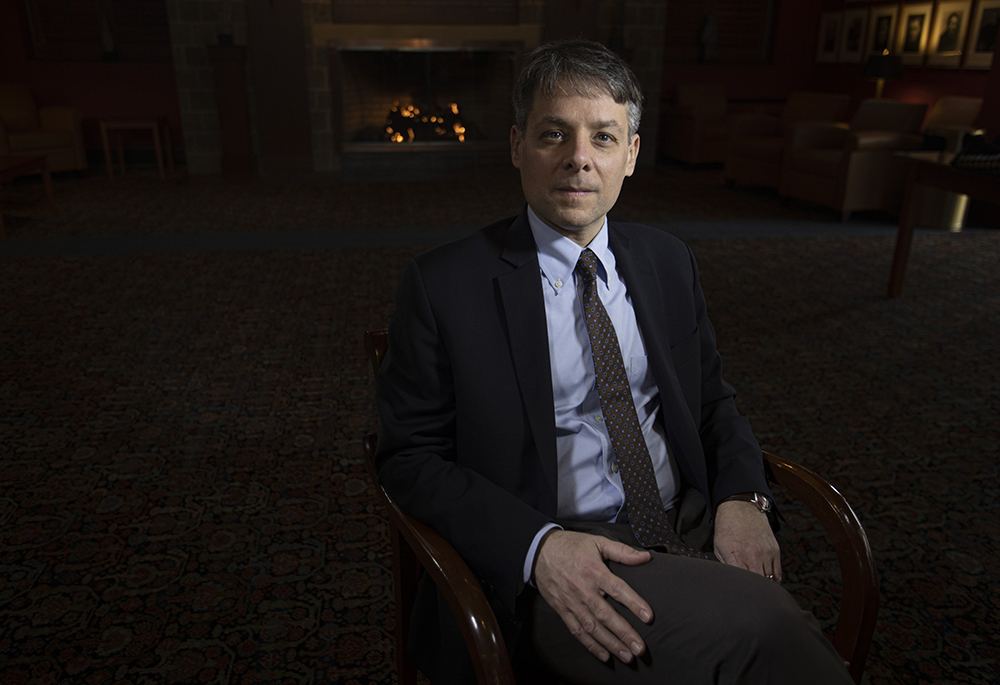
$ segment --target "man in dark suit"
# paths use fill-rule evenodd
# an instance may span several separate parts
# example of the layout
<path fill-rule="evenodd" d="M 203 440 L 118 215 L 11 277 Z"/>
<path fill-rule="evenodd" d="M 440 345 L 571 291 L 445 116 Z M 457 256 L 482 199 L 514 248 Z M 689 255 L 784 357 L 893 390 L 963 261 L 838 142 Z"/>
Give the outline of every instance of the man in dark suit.
<path fill-rule="evenodd" d="M 382 425 L 376 459 L 381 482 L 404 510 L 438 530 L 468 562 L 490 596 L 516 660 L 535 659 L 561 678 L 576 682 L 704 682 L 849 683 L 845 668 L 812 619 L 780 587 L 780 554 L 766 514 L 771 505 L 759 447 L 725 380 L 691 251 L 661 230 L 606 219 L 638 157 L 641 92 L 628 66 L 604 47 L 581 40 L 542 46 L 528 57 L 514 94 L 515 124 L 511 132 L 512 162 L 520 170 L 527 206 L 521 214 L 415 258 L 404 270 L 377 386 Z M 414 658 L 435 683 L 467 681 L 473 677 L 456 624 L 431 582 L 421 584 L 412 629 Z M 658 537 L 648 538 L 647 516 Z"/>

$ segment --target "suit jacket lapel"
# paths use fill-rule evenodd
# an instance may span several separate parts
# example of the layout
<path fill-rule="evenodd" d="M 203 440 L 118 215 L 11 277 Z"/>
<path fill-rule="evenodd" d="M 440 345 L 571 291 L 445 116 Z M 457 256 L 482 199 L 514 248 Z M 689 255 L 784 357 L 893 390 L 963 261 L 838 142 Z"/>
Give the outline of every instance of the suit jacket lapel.
<path fill-rule="evenodd" d="M 500 258 L 514 268 L 496 277 L 503 307 L 501 316 L 506 326 L 515 372 L 528 419 L 544 472 L 554 493 L 558 487 L 554 405 L 550 366 L 546 319 L 536 247 L 528 222 L 526 211 L 522 211 L 509 228 Z"/>
<path fill-rule="evenodd" d="M 647 352 L 647 356 L 657 383 L 661 404 L 661 417 L 674 458 L 683 461 L 688 467 L 681 470 L 708 486 L 698 427 L 694 424 L 676 374 L 670 349 L 671 345 L 670 326 L 676 318 L 671 316 L 668 303 L 664 302 L 663 293 L 648 251 L 635 246 L 626 233 L 609 223 L 609 244 L 614 254 L 617 266 L 628 290 Z"/>

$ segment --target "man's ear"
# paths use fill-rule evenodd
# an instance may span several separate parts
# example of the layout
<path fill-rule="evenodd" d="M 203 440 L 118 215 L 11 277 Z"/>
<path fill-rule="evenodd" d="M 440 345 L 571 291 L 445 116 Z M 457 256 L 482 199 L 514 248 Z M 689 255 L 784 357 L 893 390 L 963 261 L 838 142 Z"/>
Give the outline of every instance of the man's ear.
<path fill-rule="evenodd" d="M 515 125 L 511 127 L 510 135 L 511 157 L 512 163 L 515 168 L 520 168 L 520 146 L 523 138 L 517 126 Z"/>
<path fill-rule="evenodd" d="M 639 152 L 640 142 L 640 138 L 638 134 L 635 134 L 629 145 L 628 159 L 626 169 L 626 176 L 630 176 L 633 174 Z"/>

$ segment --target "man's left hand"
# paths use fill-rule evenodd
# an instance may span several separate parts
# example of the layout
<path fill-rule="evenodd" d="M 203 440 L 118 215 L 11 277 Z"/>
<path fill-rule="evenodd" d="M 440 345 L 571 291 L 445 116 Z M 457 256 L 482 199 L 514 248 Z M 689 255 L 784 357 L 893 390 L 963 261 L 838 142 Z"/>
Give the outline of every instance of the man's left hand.
<path fill-rule="evenodd" d="M 714 539 L 714 551 L 717 558 L 724 563 L 744 568 L 770 578 L 780 583 L 782 578 L 779 547 L 770 527 L 767 516 L 753 503 L 735 500 L 721 503 L 716 512 Z"/>

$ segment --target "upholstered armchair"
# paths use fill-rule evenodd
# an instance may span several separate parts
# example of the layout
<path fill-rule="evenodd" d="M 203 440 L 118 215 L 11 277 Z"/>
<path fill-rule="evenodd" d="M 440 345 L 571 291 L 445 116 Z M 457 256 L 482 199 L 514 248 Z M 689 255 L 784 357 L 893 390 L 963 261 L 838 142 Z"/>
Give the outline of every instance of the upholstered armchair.
<path fill-rule="evenodd" d="M 978 97 L 952 96 L 946 96 L 938 99 L 927 115 L 923 129 L 925 134 L 944 138 L 946 151 L 957 152 L 961 149 L 965 134 L 975 134 L 981 131 L 975 124 L 983 104 L 983 99 Z"/>
<path fill-rule="evenodd" d="M 898 211 L 904 190 L 906 175 L 905 162 L 895 155 L 896 151 L 920 149 L 923 141 L 921 126 L 927 106 L 880 99 L 869 99 L 862 102 L 850 123 L 811 123 L 794 126 L 786 140 L 786 150 L 781 169 L 779 184 L 779 194 L 834 208 L 841 213 L 843 221 L 848 221 L 852 212 L 870 210 Z"/>
<path fill-rule="evenodd" d="M 0 84 L 0 155 L 46 155 L 50 171 L 77 170 L 88 169 L 81 131 L 81 111 L 70 107 L 37 107 L 29 90 L 21 85 Z"/>
<path fill-rule="evenodd" d="M 660 149 L 666 156 L 692 164 L 724 162 L 728 143 L 729 128 L 726 96 L 723 87 L 718 85 L 683 85 L 676 88 L 675 104 L 668 107 L 661 118 Z"/>
<path fill-rule="evenodd" d="M 801 123 L 838 121 L 844 119 L 850 102 L 850 95 L 799 91 L 791 93 L 779 116 L 757 113 L 734 116 L 731 120 L 729 145 L 725 163 L 725 178 L 729 182 L 778 188 L 782 158 L 784 153 L 786 137 L 794 126 Z"/>

